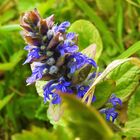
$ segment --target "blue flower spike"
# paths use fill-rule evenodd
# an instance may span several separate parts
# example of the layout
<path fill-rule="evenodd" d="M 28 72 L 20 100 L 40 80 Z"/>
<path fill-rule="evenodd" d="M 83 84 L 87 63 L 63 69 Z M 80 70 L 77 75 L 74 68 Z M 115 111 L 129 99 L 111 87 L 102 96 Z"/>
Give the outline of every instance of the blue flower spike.
<path fill-rule="evenodd" d="M 57 94 L 57 90 L 61 91 L 62 93 L 73 94 L 76 90 L 77 97 L 81 99 L 87 91 L 89 88 L 89 86 L 85 86 L 84 81 L 80 82 L 82 83 L 74 84 L 72 80 L 72 75 L 78 71 L 80 69 L 86 65 L 90 65 L 96 68 L 97 67 L 96 63 L 93 59 L 89 58 L 85 55 L 79 52 L 78 51 L 77 38 L 77 34 L 72 32 L 67 32 L 68 27 L 70 26 L 70 22 L 66 21 L 63 22 L 59 24 L 55 24 L 54 18 L 54 14 L 49 17 L 45 19 L 41 18 L 36 8 L 35 10 L 31 11 L 28 12 L 22 15 L 21 20 L 21 25 L 23 29 L 23 37 L 28 45 L 24 48 L 28 53 L 27 58 L 24 64 L 31 63 L 29 64 L 33 65 L 32 71 L 32 75 L 26 80 L 27 84 L 28 85 L 32 84 L 39 80 L 46 79 L 46 84 L 43 89 L 44 93 L 44 102 L 50 102 L 53 104 L 60 104 L 61 102 L 61 97 Z M 92 100 L 95 101 L 95 95 Z"/>
<path fill-rule="evenodd" d="M 80 82 L 74 83 L 72 78 L 74 77 L 76 73 L 87 66 L 97 69 L 97 65 L 95 61 L 78 51 L 79 48 L 77 44 L 78 39 L 77 38 L 77 34 L 72 32 L 67 32 L 67 30 L 70 25 L 69 21 L 65 21 L 59 24 L 55 24 L 54 15 L 44 19 L 38 13 L 37 9 L 32 10 L 34 11 L 30 11 L 22 15 L 21 19 L 20 24 L 23 29 L 22 34 L 25 41 L 28 45 L 24 48 L 28 53 L 27 58 L 24 63 L 25 64 L 29 63 L 31 66 L 32 74 L 26 81 L 28 85 L 32 84 L 40 80 L 45 80 L 46 82 L 43 88 L 44 102 L 49 102 L 56 105 L 61 104 L 62 101 L 60 95 L 56 91 L 60 91 L 65 94 L 76 94 L 79 99 L 83 98 L 92 83 L 87 84 L 86 79 L 90 79 L 87 81 L 93 81 L 95 77 L 96 73 L 91 73 L 87 71 L 87 78 L 83 79 Z M 113 94 L 108 102 L 114 106 L 112 108 L 108 108 L 100 110 L 100 112 L 106 114 L 106 118 L 108 121 L 112 119 L 112 123 L 117 118 L 118 114 L 115 110 L 117 105 L 122 105 L 122 101 Z M 97 99 L 93 96 L 92 103 Z M 78 75 L 76 75 L 78 80 Z M 89 99 L 87 98 L 86 102 Z"/>

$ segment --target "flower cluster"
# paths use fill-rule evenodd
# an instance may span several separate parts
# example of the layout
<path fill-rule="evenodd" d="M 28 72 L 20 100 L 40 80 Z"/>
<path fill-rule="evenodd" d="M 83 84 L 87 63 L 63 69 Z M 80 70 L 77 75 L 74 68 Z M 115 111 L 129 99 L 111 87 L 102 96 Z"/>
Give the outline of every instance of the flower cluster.
<path fill-rule="evenodd" d="M 106 120 L 109 121 L 110 121 L 112 117 L 112 121 L 113 123 L 116 118 L 117 118 L 118 114 L 116 111 L 116 108 L 117 104 L 122 105 L 122 103 L 121 99 L 116 97 L 115 94 L 112 94 L 109 100 L 107 100 L 109 101 L 107 102 L 112 104 L 112 107 L 110 108 L 104 108 L 100 110 L 100 113 L 102 113 L 106 115 Z"/>
<path fill-rule="evenodd" d="M 23 29 L 22 33 L 25 40 L 28 45 L 25 48 L 28 52 L 27 58 L 24 64 L 29 63 L 31 64 L 32 74 L 26 81 L 28 85 L 32 84 L 39 80 L 46 80 L 46 84 L 43 89 L 44 91 L 44 102 L 48 101 L 53 104 L 57 104 L 61 103 L 61 99 L 57 92 L 60 91 L 63 93 L 71 94 L 74 93 L 76 94 L 78 98 L 82 98 L 86 92 L 89 88 L 89 85 L 86 85 L 84 82 L 87 76 L 79 76 L 83 78 L 76 78 L 84 68 L 90 71 L 92 67 L 96 68 L 97 66 L 94 60 L 89 58 L 85 55 L 79 52 L 78 53 L 77 38 L 77 34 L 72 32 L 68 33 L 67 29 L 71 24 L 67 21 L 63 22 L 60 24 L 54 24 L 54 14 L 45 19 L 41 18 L 41 17 L 36 9 L 32 10 L 34 11 L 30 11 L 22 15 L 21 20 L 21 25 Z M 93 97 L 93 101 L 96 99 Z M 85 73 L 82 74 L 85 75 Z"/>
<path fill-rule="evenodd" d="M 78 52 L 77 39 L 77 34 L 71 32 L 67 32 L 67 28 L 71 25 L 68 21 L 63 22 L 60 24 L 55 24 L 54 19 L 54 14 L 45 19 L 41 18 L 41 17 L 36 9 L 32 10 L 34 11 L 30 11 L 22 15 L 21 20 L 21 25 L 23 29 L 22 35 L 28 45 L 24 49 L 28 51 L 27 59 L 25 60 L 24 64 L 28 63 L 31 65 L 32 75 L 28 77 L 26 81 L 28 85 L 32 84 L 39 80 L 44 80 L 47 82 L 43 88 L 44 102 L 51 102 L 51 104 L 61 104 L 61 98 L 58 93 L 59 92 L 66 94 L 76 94 L 78 98 L 83 98 L 86 92 L 87 92 L 95 78 L 95 77 L 100 75 L 100 73 L 90 72 L 92 68 L 97 68 L 96 62 L 92 59 L 88 57 L 80 52 Z M 119 114 L 115 111 L 117 104 L 122 104 L 121 100 L 113 94 L 107 103 L 111 103 L 112 107 L 104 108 L 99 111 L 104 114 L 109 122 L 112 118 L 113 123 L 118 115 Z M 97 99 L 93 95 L 92 102 L 93 102 Z M 88 98 L 85 100 L 88 101 Z"/>

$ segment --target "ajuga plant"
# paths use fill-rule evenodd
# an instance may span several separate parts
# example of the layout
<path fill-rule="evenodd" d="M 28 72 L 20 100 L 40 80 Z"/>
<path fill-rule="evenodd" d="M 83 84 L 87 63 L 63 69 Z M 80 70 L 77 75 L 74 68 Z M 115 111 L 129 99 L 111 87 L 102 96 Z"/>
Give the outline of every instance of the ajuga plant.
<path fill-rule="evenodd" d="M 39 80 L 47 81 L 43 88 L 44 103 L 48 102 L 51 104 L 57 105 L 62 103 L 61 97 L 59 93 L 64 94 L 74 94 L 75 98 L 79 98 L 86 104 L 90 104 L 96 102 L 96 96 L 92 94 L 88 96 L 89 91 L 91 90 L 91 86 L 95 80 L 100 74 L 98 71 L 98 66 L 94 60 L 86 55 L 78 51 L 78 35 L 74 32 L 68 32 L 67 30 L 71 24 L 67 20 L 59 24 L 56 24 L 54 18 L 54 14 L 44 19 L 38 13 L 37 8 L 32 11 L 26 12 L 21 17 L 20 24 L 23 30 L 22 35 L 24 39 L 27 44 L 24 49 L 28 51 L 27 59 L 25 60 L 24 64 L 28 63 L 31 65 L 32 75 L 26 79 L 27 85 L 33 84 Z M 122 101 L 113 94 L 108 100 L 107 104 L 111 104 L 107 107 L 101 108 L 100 107 L 99 112 L 106 115 L 106 120 L 114 122 L 118 115 L 116 111 L 116 105 L 122 105 Z"/>

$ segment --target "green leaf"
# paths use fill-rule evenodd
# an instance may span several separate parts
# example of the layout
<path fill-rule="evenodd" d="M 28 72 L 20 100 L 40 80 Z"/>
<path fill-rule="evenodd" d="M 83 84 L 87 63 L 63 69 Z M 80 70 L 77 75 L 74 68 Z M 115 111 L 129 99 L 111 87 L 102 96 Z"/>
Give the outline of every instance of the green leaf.
<path fill-rule="evenodd" d="M 115 134 L 115 136 L 110 140 L 122 140 L 121 136 L 119 134 Z M 127 140 L 128 140 L 128 139 L 127 138 Z"/>
<path fill-rule="evenodd" d="M 127 136 L 128 137 L 133 137 L 140 138 L 140 118 L 139 118 L 135 119 L 136 120 L 126 122 L 125 126 L 123 130 L 123 135 Z"/>
<path fill-rule="evenodd" d="M 23 130 L 22 133 L 17 133 L 13 135 L 12 136 L 12 140 L 40 140 L 38 139 L 43 140 L 72 140 L 71 136 L 72 137 L 70 134 L 72 134 L 66 130 L 66 128 L 59 126 L 57 126 L 57 128 L 50 132 L 50 131 L 44 128 L 40 128 L 35 126 L 32 126 L 31 130 Z"/>
<path fill-rule="evenodd" d="M 133 120 L 137 118 L 140 118 L 140 87 L 136 92 L 130 99 L 128 104 L 128 108 L 127 113 L 128 119 L 129 121 Z"/>
<path fill-rule="evenodd" d="M 116 87 L 114 91 L 114 93 L 115 93 L 117 97 L 121 98 L 122 101 L 126 101 L 131 94 L 133 94 L 133 93 L 139 84 L 140 74 L 140 67 L 136 66 L 129 62 L 128 62 L 126 63 L 125 63 L 121 65 L 109 74 L 108 77 L 109 78 L 115 81 L 116 81 Z"/>
<path fill-rule="evenodd" d="M 134 54 L 138 51 L 140 50 L 140 41 L 137 42 L 131 46 L 118 57 L 118 59 L 128 58 L 129 57 Z"/>
<path fill-rule="evenodd" d="M 115 82 L 111 80 L 108 80 L 104 81 L 96 85 L 95 91 L 94 95 L 95 93 L 96 100 L 93 104 L 93 105 L 95 108 L 99 108 L 103 106 L 108 100 L 108 99 L 111 95 L 115 87 Z"/>
<path fill-rule="evenodd" d="M 18 103 L 17 103 L 19 107 L 22 114 L 22 116 L 23 116 L 29 119 L 34 119 L 36 114 L 36 110 L 37 110 L 40 103 L 39 97 L 38 99 L 35 95 L 27 94 L 23 97 L 18 99 Z"/>
<path fill-rule="evenodd" d="M 65 111 L 62 119 L 66 124 L 66 126 L 65 127 L 69 129 L 69 132 L 72 132 L 73 136 L 74 134 L 74 139 L 77 138 L 78 138 L 81 140 L 87 140 L 91 139 L 98 140 L 109 140 L 113 135 L 113 133 L 97 110 L 93 107 L 89 106 L 87 106 L 84 104 L 79 100 L 72 95 L 64 94 L 61 95 L 61 96 L 64 101 L 65 105 Z"/>
<path fill-rule="evenodd" d="M 123 38 L 123 17 L 124 19 L 123 14 L 123 1 L 122 0 L 118 0 L 116 4 L 117 4 L 116 15 L 117 13 L 116 17 L 116 21 L 114 22 L 118 23 L 116 25 L 116 33 L 118 40 L 119 46 L 122 51 L 124 51 L 123 40 L 122 36 Z"/>
<path fill-rule="evenodd" d="M 72 140 L 72 135 L 71 134 L 65 127 L 57 126 L 57 128 L 55 132 L 55 135 L 57 135 L 57 140 Z"/>
<path fill-rule="evenodd" d="M 17 31 L 21 30 L 21 29 L 20 25 L 16 24 L 12 24 L 14 25 L 10 25 L 0 26 L 0 32 L 4 32 L 7 31 L 5 32 L 9 31 L 7 32 L 13 31 Z"/>
<path fill-rule="evenodd" d="M 17 52 L 12 55 L 10 59 L 10 62 L 6 63 L 0 63 L 0 70 L 5 71 L 12 70 L 18 63 L 18 61 L 19 63 L 24 53 L 24 52 L 25 51 L 21 50 Z"/>
<path fill-rule="evenodd" d="M 112 71 L 117 67 L 122 64 L 128 61 L 131 61 L 133 59 L 129 58 L 127 59 L 122 59 L 116 60 L 110 63 L 106 68 L 100 75 L 101 76 L 96 77 L 98 78 L 96 79 L 95 80 L 93 83 L 90 88 L 92 89 L 93 87 L 101 81 Z"/>
<path fill-rule="evenodd" d="M 108 78 L 116 82 L 115 94 L 119 97 L 124 101 L 126 101 L 128 98 L 134 91 L 138 85 L 139 84 L 140 70 L 140 60 L 136 58 L 127 58 L 129 59 L 124 59 L 116 60 L 109 64 L 106 69 L 102 72 L 100 76 L 97 77 L 86 94 L 84 95 L 84 99 L 85 98 L 90 94 L 97 84 L 101 82 L 101 81 L 107 77 Z M 124 62 L 125 63 L 127 62 L 131 62 L 130 65 L 131 66 L 126 67 L 127 65 L 123 64 L 126 66 L 122 69 L 118 70 Z M 128 72 L 128 73 L 125 72 L 129 71 Z M 115 69 L 116 68 L 118 69 Z M 114 75 L 116 76 L 113 76 Z"/>
<path fill-rule="evenodd" d="M 39 120 L 48 121 L 47 113 L 48 105 L 49 104 L 44 104 L 44 102 L 42 102 L 40 106 L 38 108 L 35 113 L 35 117 L 39 119 Z"/>
<path fill-rule="evenodd" d="M 40 81 L 36 81 L 35 85 L 37 92 L 39 95 L 39 96 L 44 97 L 43 94 L 43 88 L 47 83 L 47 81 L 39 80 Z"/>
<path fill-rule="evenodd" d="M 2 99 L 0 101 L 0 110 L 12 99 L 15 94 L 16 93 L 12 93 L 12 94 L 6 96 Z"/>
<path fill-rule="evenodd" d="M 25 130 L 24 130 L 21 132 L 23 133 L 15 134 L 12 136 L 12 140 L 57 140 L 56 137 L 56 135 L 53 135 L 55 134 L 48 131 L 44 128 L 34 127 L 36 126 L 33 126 L 31 131 Z"/>
<path fill-rule="evenodd" d="M 78 20 L 74 22 L 71 26 L 68 31 L 70 32 L 74 32 L 78 34 L 78 43 L 80 50 L 82 50 L 88 46 L 92 44 L 96 44 L 97 48 L 96 46 L 96 53 L 95 60 L 98 60 L 101 54 L 103 48 L 102 45 L 102 41 L 99 33 L 95 26 L 90 22 L 86 20 Z"/>

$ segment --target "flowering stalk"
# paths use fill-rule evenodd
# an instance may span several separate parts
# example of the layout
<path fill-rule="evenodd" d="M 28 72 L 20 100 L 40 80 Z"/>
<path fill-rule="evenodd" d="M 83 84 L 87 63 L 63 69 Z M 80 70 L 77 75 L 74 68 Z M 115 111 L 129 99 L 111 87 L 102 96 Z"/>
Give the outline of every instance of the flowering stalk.
<path fill-rule="evenodd" d="M 66 21 L 58 25 L 54 23 L 54 15 L 52 15 L 46 19 L 42 19 L 36 9 L 26 13 L 22 15 L 21 20 L 21 25 L 23 28 L 23 36 L 25 40 L 28 45 L 25 48 L 28 52 L 27 60 L 23 64 L 30 63 L 32 67 L 32 74 L 26 81 L 28 85 L 32 84 L 39 80 L 47 80 L 45 85 L 43 89 L 44 91 L 44 102 L 49 101 L 54 104 L 58 104 L 61 103 L 61 99 L 57 92 L 59 90 L 64 93 L 70 93 L 68 94 L 76 93 L 78 98 L 82 98 L 87 90 L 84 90 L 90 87 L 84 84 L 84 81 L 88 74 L 81 76 L 78 78 L 79 73 L 84 69 L 87 69 L 89 74 L 92 67 L 97 67 L 95 61 L 79 52 L 78 53 L 77 39 L 77 35 L 74 33 L 67 33 L 66 29 L 70 26 L 70 22 Z"/>
<path fill-rule="evenodd" d="M 39 80 L 43 80 L 47 81 L 43 89 L 44 102 L 49 102 L 52 104 L 61 104 L 61 97 L 57 93 L 60 91 L 65 94 L 76 94 L 77 98 L 80 98 L 89 105 L 95 101 L 94 91 L 95 87 L 91 89 L 90 86 L 94 80 L 98 77 L 98 70 L 96 62 L 92 59 L 88 57 L 80 52 L 78 52 L 78 47 L 77 43 L 78 39 L 78 34 L 71 32 L 67 33 L 67 29 L 71 24 L 67 21 L 63 22 L 59 24 L 55 24 L 54 15 L 52 15 L 45 19 L 41 18 L 41 17 L 36 9 L 23 14 L 21 17 L 20 24 L 23 29 L 22 35 L 25 41 L 28 45 L 24 49 L 28 51 L 27 59 L 25 60 L 24 64 L 28 63 L 31 65 L 32 75 L 26 79 L 27 85 L 32 84 Z M 96 73 L 90 73 L 93 66 L 97 71 Z M 112 99 L 112 103 L 117 102 Z M 105 110 L 104 113 L 107 114 Z"/>

